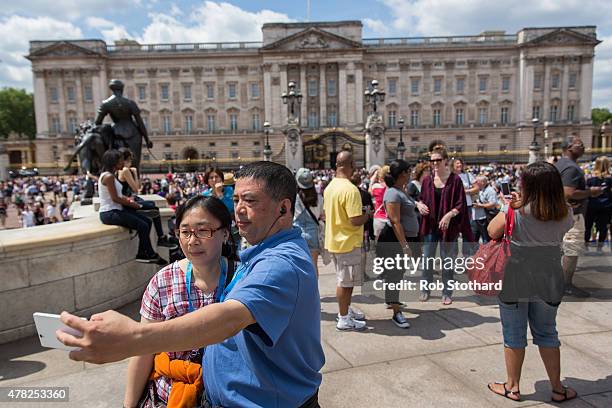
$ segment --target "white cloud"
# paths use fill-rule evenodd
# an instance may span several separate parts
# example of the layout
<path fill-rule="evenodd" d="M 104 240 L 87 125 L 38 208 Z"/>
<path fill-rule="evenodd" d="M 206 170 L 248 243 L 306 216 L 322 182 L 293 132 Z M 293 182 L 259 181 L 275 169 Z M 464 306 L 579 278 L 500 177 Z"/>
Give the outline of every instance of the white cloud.
<path fill-rule="evenodd" d="M 178 19 L 172 15 L 157 13 L 150 14 L 151 22 L 143 31 L 140 41 L 146 43 L 193 42 L 251 41 L 257 41 L 262 39 L 261 26 L 267 22 L 277 22 L 292 21 L 287 15 L 269 10 L 263 10 L 256 12 L 249 12 L 229 3 L 221 2 L 205 1 L 202 6 L 194 8 L 187 19 Z"/>
<path fill-rule="evenodd" d="M 47 17 L 28 18 L 19 16 L 13 16 L 6 18 L 0 18 L 0 87 L 7 86 L 24 87 L 28 89 L 32 88 L 31 80 L 32 76 L 30 62 L 23 57 L 29 53 L 29 40 L 45 40 L 82 38 L 82 33 L 80 29 L 71 23 L 62 21 Z"/>
<path fill-rule="evenodd" d="M 121 25 L 112 22 L 103 18 L 95 17 L 90 17 L 86 19 L 87 25 L 92 28 L 97 30 L 101 33 L 104 40 L 108 43 L 112 43 L 117 40 L 127 38 L 133 38 L 134 36 L 130 35 L 125 27 Z"/>
<path fill-rule="evenodd" d="M 374 34 L 381 35 L 385 35 L 389 33 L 390 31 L 388 25 L 381 20 L 375 19 L 366 18 L 362 20 L 364 24 L 365 24 L 366 28 L 370 29 Z"/>
<path fill-rule="evenodd" d="M 612 35 L 607 37 L 599 38 L 604 41 L 595 49 L 595 55 L 593 93 L 593 107 L 606 107 L 612 110 Z"/>
<path fill-rule="evenodd" d="M 181 9 L 174 3 L 171 6 L 170 13 L 173 17 L 177 17 L 183 15 L 183 13 Z"/>
<path fill-rule="evenodd" d="M 12 1 L 8 0 L 3 2 L 1 13 L 7 15 L 18 14 L 26 16 L 46 16 L 61 19 L 75 20 L 88 15 L 98 15 L 118 10 L 130 11 L 134 7 L 141 5 L 141 0 L 35 0 L 26 0 Z"/>

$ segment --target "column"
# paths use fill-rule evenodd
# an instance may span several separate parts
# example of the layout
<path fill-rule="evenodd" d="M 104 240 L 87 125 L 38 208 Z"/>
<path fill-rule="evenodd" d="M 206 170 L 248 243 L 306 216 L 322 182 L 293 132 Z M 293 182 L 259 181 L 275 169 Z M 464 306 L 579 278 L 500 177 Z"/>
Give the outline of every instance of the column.
<path fill-rule="evenodd" d="M 346 73 L 347 63 L 341 62 L 337 64 L 339 68 L 338 83 L 339 104 L 338 119 L 339 126 L 345 126 L 348 124 L 347 105 L 347 71 Z"/>
<path fill-rule="evenodd" d="M 264 70 L 263 79 L 264 109 L 264 116 L 263 120 L 273 123 L 272 116 L 272 97 L 271 74 L 271 64 L 263 64 L 263 72 Z"/>
<path fill-rule="evenodd" d="M 580 76 L 580 108 L 578 114 L 581 122 L 591 122 L 591 112 L 593 77 L 593 66 L 592 55 L 587 56 L 582 56 L 582 60 Z"/>
<path fill-rule="evenodd" d="M 279 64 L 280 74 L 280 93 L 276 96 L 279 100 L 281 98 L 282 92 L 287 92 L 288 86 L 287 68 L 287 64 Z M 281 100 L 280 107 L 280 120 L 284 125 L 287 120 L 289 111 L 288 106 L 284 104 Z M 298 109 L 297 105 L 294 109 Z"/>
<path fill-rule="evenodd" d="M 517 111 L 517 124 L 522 125 L 531 124 L 533 103 L 533 91 L 534 69 L 533 65 L 535 61 L 526 57 L 522 51 L 519 62 L 519 71 L 518 84 L 517 88 L 519 97 L 516 99 L 518 104 Z"/>
<path fill-rule="evenodd" d="M 569 59 L 564 57 L 563 74 L 561 84 L 561 115 L 560 120 L 567 120 L 568 97 L 569 79 Z"/>
<path fill-rule="evenodd" d="M 95 101 L 99 104 L 110 96 L 110 92 L 108 86 L 108 81 L 107 77 L 106 64 L 102 64 L 100 70 L 100 78 L 101 100 L 97 101 Z"/>
<path fill-rule="evenodd" d="M 45 74 L 44 70 L 34 70 L 34 99 L 35 111 L 36 129 L 37 135 L 48 135 L 49 128 L 48 123 L 48 118 L 47 101 L 45 79 Z"/>
<path fill-rule="evenodd" d="M 272 107 L 272 119 L 271 123 L 273 127 L 279 128 L 285 125 L 286 119 L 282 113 L 282 108 L 284 105 L 281 98 L 282 90 L 280 86 L 280 78 L 276 77 L 279 75 L 279 64 L 272 64 L 272 72 L 278 81 L 272 81 L 277 83 L 275 86 L 274 82 L 271 87 L 272 91 L 271 95 Z"/>
<path fill-rule="evenodd" d="M 307 120 L 308 108 L 308 93 L 306 76 L 307 64 L 300 64 L 300 83 L 299 87 L 301 92 L 303 96 L 302 101 L 302 105 L 300 108 L 300 126 L 305 128 L 308 124 Z"/>
<path fill-rule="evenodd" d="M 545 58 L 545 70 L 543 86 L 544 86 L 543 101 L 543 112 L 541 112 L 541 120 L 550 121 L 550 90 L 551 80 L 550 76 L 551 66 L 548 58 Z"/>
<path fill-rule="evenodd" d="M 320 63 L 320 92 L 319 90 L 320 98 L 320 119 L 319 121 L 320 127 L 326 127 L 327 125 L 327 93 L 326 67 L 326 63 Z"/>
<path fill-rule="evenodd" d="M 363 111 L 363 99 L 364 95 L 363 80 L 363 64 L 360 62 L 356 62 L 355 65 L 355 113 L 356 121 L 358 125 L 364 124 Z"/>
<path fill-rule="evenodd" d="M 81 70 L 78 69 L 73 72 L 74 77 L 75 75 L 75 80 L 76 94 L 75 92 L 77 111 L 77 121 L 80 122 L 85 120 L 84 107 L 83 95 L 81 75 Z"/>
<path fill-rule="evenodd" d="M 63 79 L 63 70 L 58 70 L 54 72 L 59 76 L 58 83 L 58 92 L 59 100 L 58 98 L 59 110 L 59 116 L 61 133 L 67 133 L 68 131 L 67 120 L 66 116 L 65 93 Z"/>
<path fill-rule="evenodd" d="M 345 107 L 346 113 L 347 124 L 350 124 L 351 126 L 355 125 L 356 121 L 355 103 L 357 87 L 354 74 L 355 70 L 353 61 L 348 64 L 348 73 L 352 75 L 353 79 L 352 85 L 347 83 L 347 95 Z"/>

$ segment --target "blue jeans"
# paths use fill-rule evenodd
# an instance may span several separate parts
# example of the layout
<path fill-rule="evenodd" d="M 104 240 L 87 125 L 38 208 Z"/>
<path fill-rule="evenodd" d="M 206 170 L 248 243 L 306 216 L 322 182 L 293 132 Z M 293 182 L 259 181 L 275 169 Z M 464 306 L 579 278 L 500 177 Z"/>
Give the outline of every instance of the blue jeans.
<path fill-rule="evenodd" d="M 451 296 L 453 292 L 449 285 L 449 281 L 453 280 L 454 272 L 452 268 L 445 268 L 444 266 L 450 262 L 445 262 L 446 258 L 450 258 L 454 261 L 458 253 L 458 245 L 457 241 L 449 242 L 440 242 L 441 237 L 438 231 L 433 233 L 425 235 L 423 239 L 423 255 L 425 258 L 425 268 L 421 278 L 429 283 L 433 283 L 433 264 L 435 263 L 427 259 L 436 257 L 436 250 L 439 243 L 440 245 L 440 256 L 442 259 L 442 278 L 444 285 L 442 295 Z M 429 289 L 422 292 L 430 293 Z"/>
<path fill-rule="evenodd" d="M 112 210 L 99 213 L 102 224 L 113 225 L 119 225 L 137 231 L 139 238 L 138 255 L 152 257 L 155 253 L 151 244 L 149 235 L 151 229 L 152 221 L 147 217 L 134 211 L 116 210 Z"/>
<path fill-rule="evenodd" d="M 506 303 L 498 300 L 503 332 L 504 346 L 510 348 L 525 348 L 527 345 L 527 325 L 529 325 L 533 338 L 533 343 L 541 347 L 555 348 L 561 346 L 556 328 L 556 318 L 558 306 L 553 306 L 539 299 L 536 299 L 528 302 Z"/>

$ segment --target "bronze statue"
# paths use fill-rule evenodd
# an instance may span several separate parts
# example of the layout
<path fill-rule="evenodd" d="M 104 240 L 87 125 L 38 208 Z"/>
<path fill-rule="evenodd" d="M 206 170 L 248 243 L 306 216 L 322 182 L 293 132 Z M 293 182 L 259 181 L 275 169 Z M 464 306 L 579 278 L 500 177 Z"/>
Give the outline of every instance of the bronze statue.
<path fill-rule="evenodd" d="M 101 125 L 106 115 L 110 115 L 113 122 L 112 128 L 114 134 L 113 145 L 119 147 L 127 147 L 133 152 L 133 165 L 140 173 L 140 167 L 142 139 L 144 138 L 147 148 L 152 148 L 153 144 L 150 140 L 145 126 L 140 114 L 140 110 L 135 102 L 123 96 L 124 85 L 120 80 L 112 79 L 109 83 L 109 87 L 114 94 L 104 101 L 98 108 L 97 116 L 95 122 L 96 125 Z"/>

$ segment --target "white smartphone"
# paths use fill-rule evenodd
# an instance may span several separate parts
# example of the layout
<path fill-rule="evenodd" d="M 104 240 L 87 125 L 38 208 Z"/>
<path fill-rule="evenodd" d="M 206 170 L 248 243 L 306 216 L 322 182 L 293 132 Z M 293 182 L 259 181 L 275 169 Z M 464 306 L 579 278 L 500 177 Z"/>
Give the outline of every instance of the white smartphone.
<path fill-rule="evenodd" d="M 512 197 L 511 194 L 509 183 L 505 182 L 502 182 L 501 185 L 502 194 L 507 198 L 511 198 Z"/>
<path fill-rule="evenodd" d="M 59 349 L 71 351 L 80 349 L 77 347 L 69 347 L 60 342 L 56 337 L 56 331 L 61 330 L 78 337 L 82 337 L 82 333 L 63 324 L 60 319 L 60 315 L 36 312 L 33 316 L 36 327 L 41 344 L 43 347 Z M 84 320 L 88 319 L 82 318 Z"/>

